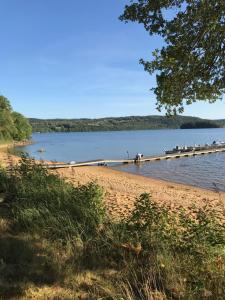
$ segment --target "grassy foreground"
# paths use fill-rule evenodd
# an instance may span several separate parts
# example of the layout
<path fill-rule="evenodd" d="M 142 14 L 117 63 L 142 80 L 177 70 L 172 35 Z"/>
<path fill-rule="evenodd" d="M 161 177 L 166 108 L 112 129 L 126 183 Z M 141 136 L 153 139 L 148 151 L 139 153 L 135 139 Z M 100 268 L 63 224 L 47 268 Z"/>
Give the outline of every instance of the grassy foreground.
<path fill-rule="evenodd" d="M 49 173 L 40 165 L 25 157 L 20 165 L 12 167 L 10 171 L 0 169 L 0 299 L 102 299 L 123 300 L 200 299 L 224 299 L 225 289 L 225 228 L 217 212 L 205 207 L 201 209 L 192 207 L 186 212 L 181 208 L 179 213 L 175 213 L 155 203 L 148 194 L 142 194 L 137 200 L 132 215 L 123 220 L 115 221 L 110 219 L 104 206 L 104 192 L 96 183 L 76 187 L 56 175 Z"/>

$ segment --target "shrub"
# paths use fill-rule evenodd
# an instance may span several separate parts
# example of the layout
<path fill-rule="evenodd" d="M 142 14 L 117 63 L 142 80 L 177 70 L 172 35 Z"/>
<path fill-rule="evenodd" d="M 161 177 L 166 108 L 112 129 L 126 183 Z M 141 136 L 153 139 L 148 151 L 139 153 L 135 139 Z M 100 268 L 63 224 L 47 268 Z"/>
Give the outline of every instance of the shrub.
<path fill-rule="evenodd" d="M 87 236 L 92 235 L 97 231 L 99 226 L 103 223 L 106 217 L 105 213 L 105 209 L 102 202 L 103 196 L 103 191 L 99 186 L 94 183 L 90 183 L 86 185 L 75 187 L 70 183 L 66 182 L 58 176 L 50 173 L 41 165 L 36 163 L 32 160 L 24 157 L 19 165 L 15 166 L 8 175 L 2 171 L 0 173 L 4 183 L 3 187 L 5 192 L 5 200 L 12 213 L 15 223 L 17 229 L 22 229 L 31 232 L 35 232 L 52 239 L 57 239 L 66 240 L 79 235 Z"/>
<path fill-rule="evenodd" d="M 185 211 L 182 207 L 179 213 L 172 212 L 168 208 L 161 206 L 154 202 L 148 194 L 142 194 L 137 200 L 135 204 L 135 208 L 130 218 L 127 219 L 126 224 L 130 236 L 143 244 L 148 249 L 152 248 L 165 249 L 171 249 L 179 252 L 183 251 L 197 255 L 201 247 L 208 247 L 211 249 L 225 246 L 225 228 L 224 223 L 221 223 L 216 211 L 206 206 L 202 208 L 191 207 L 189 211 Z"/>
<path fill-rule="evenodd" d="M 25 282 L 26 274 L 30 274 L 34 283 L 46 272 L 45 282 L 53 282 L 58 278 L 68 277 L 64 284 L 67 289 L 66 282 L 70 282 L 69 287 L 74 286 L 78 289 L 76 283 L 72 283 L 76 277 L 76 271 L 91 269 L 97 274 L 99 269 L 114 270 L 116 275 L 107 278 L 99 276 L 98 283 L 87 285 L 88 293 L 93 294 L 93 299 L 100 295 L 106 299 L 142 300 L 169 299 L 223 299 L 225 292 L 225 227 L 216 212 L 206 206 L 201 208 L 190 207 L 189 212 L 182 209 L 177 213 L 171 211 L 167 208 L 154 202 L 149 194 L 142 194 L 136 201 L 133 213 L 124 220 L 112 221 L 107 216 L 103 202 L 103 190 L 94 183 L 76 187 L 58 176 L 51 173 L 43 166 L 29 159 L 24 157 L 19 165 L 15 166 L 8 172 L 0 169 L 0 188 L 4 195 L 4 201 L 3 205 L 8 207 L 11 219 L 14 223 L 13 234 L 23 234 L 28 237 L 25 243 L 19 239 L 20 249 L 27 251 L 27 259 L 22 255 L 15 261 L 18 266 L 21 260 L 25 261 L 24 269 L 19 271 Z M 6 279 L 14 277 L 10 274 L 15 271 L 10 261 L 17 256 L 17 246 L 19 240 L 3 239 L 1 245 L 3 250 L 7 240 L 10 251 L 4 250 L 1 258 L 4 264 L 0 265 L 0 272 Z M 38 272 L 34 273 L 30 264 L 37 265 L 40 257 L 43 259 L 42 266 Z M 111 285 L 114 285 L 113 294 L 117 296 L 112 296 Z M 10 265 L 12 272 L 7 273 Z M 39 246 L 37 250 L 37 239 Z"/>
<path fill-rule="evenodd" d="M 6 191 L 7 187 L 6 188 L 7 184 L 7 177 L 6 170 L 0 167 L 0 193 L 2 193 Z"/>
<path fill-rule="evenodd" d="M 188 212 L 181 209 L 179 214 L 170 211 L 165 207 L 161 207 L 152 201 L 151 197 L 147 194 L 143 194 L 137 199 L 133 213 L 125 222 L 125 232 L 121 241 L 121 245 L 128 253 L 137 259 L 130 260 L 130 256 L 126 256 L 129 262 L 125 277 L 126 281 L 122 280 L 123 291 L 128 299 L 154 299 L 153 294 L 161 296 L 155 299 L 201 299 L 207 296 L 213 299 L 222 299 L 225 292 L 225 251 L 225 227 L 218 216 L 216 212 L 206 207 L 198 208 L 192 207 Z"/>

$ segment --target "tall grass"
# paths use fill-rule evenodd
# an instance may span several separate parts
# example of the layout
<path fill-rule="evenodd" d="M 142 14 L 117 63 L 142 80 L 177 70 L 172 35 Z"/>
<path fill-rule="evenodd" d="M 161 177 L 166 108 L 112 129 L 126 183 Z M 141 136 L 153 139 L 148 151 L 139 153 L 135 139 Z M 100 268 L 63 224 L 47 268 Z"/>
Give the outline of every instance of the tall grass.
<path fill-rule="evenodd" d="M 20 271 L 23 280 L 23 290 L 26 294 L 28 281 L 34 284 L 40 281 L 40 277 L 45 279 L 41 281 L 50 286 L 54 282 L 60 286 L 60 295 L 67 295 L 65 299 L 122 299 L 126 300 L 185 299 L 224 299 L 225 289 L 225 228 L 216 212 L 207 207 L 199 208 L 192 207 L 188 212 L 181 208 L 179 213 L 172 212 L 166 208 L 155 203 L 148 194 L 141 195 L 136 201 L 134 210 L 131 216 L 117 222 L 110 220 L 104 206 L 104 192 L 96 183 L 75 187 L 58 176 L 50 173 L 40 165 L 29 159 L 23 158 L 21 164 L 12 168 L 9 172 L 0 170 L 0 190 L 4 195 L 4 201 L 0 207 L 0 211 L 7 210 L 9 218 L 12 224 L 10 234 L 14 236 L 13 240 L 7 239 L 8 250 L 0 254 L 0 285 L 12 287 L 13 277 L 12 272 L 6 272 L 7 268 L 12 268 L 10 261 L 15 259 L 17 265 L 22 264 Z M 18 240 L 27 255 L 17 256 L 16 244 Z M 6 296 L 6 290 L 0 296 Z"/>
<path fill-rule="evenodd" d="M 43 236 L 53 240 L 56 239 L 71 239 L 79 234 L 83 236 L 92 235 L 104 220 L 105 216 L 105 209 L 102 202 L 103 196 L 103 192 L 101 188 L 94 183 L 83 186 L 75 187 L 71 184 L 66 182 L 58 176 L 50 173 L 40 165 L 31 160 L 24 157 L 19 165 L 12 168 L 9 175 L 1 171 L 1 187 L 5 194 L 5 202 L 9 207 L 14 219 L 15 223 L 17 229 L 26 231 L 39 233 Z"/>

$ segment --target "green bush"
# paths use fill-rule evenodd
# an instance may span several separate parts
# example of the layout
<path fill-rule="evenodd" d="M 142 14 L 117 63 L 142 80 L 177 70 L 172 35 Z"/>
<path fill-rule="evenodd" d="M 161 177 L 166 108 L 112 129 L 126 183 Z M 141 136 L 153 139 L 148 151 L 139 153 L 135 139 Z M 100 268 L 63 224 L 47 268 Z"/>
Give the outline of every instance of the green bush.
<path fill-rule="evenodd" d="M 206 206 L 202 208 L 196 208 L 194 205 L 188 212 L 181 208 L 179 213 L 174 213 L 167 208 L 159 205 L 152 201 L 151 197 L 147 194 L 142 194 L 135 204 L 135 208 L 130 218 L 127 219 L 126 224 L 129 235 L 132 239 L 136 239 L 144 245 L 146 249 L 150 250 L 152 248 L 165 249 L 169 249 L 180 252 L 183 251 L 197 255 L 202 247 L 207 247 L 211 249 L 225 246 L 225 230 L 224 223 L 221 223 L 216 211 Z"/>
<path fill-rule="evenodd" d="M 3 177 L 5 197 L 5 201 L 8 205 L 15 221 L 15 227 L 20 230 L 21 229 L 31 232 L 39 233 L 43 236 L 53 239 L 60 239 L 64 241 L 79 235 L 87 236 L 92 235 L 97 231 L 99 226 L 103 223 L 106 216 L 104 207 L 102 203 L 103 195 L 102 189 L 94 183 L 83 186 L 76 187 L 62 179 L 58 176 L 50 173 L 41 165 L 36 163 L 32 160 L 24 157 L 19 165 L 15 166 L 8 175 L 1 170 L 0 177 Z"/>
<path fill-rule="evenodd" d="M 7 187 L 6 188 L 7 184 L 7 177 L 6 170 L 0 167 L 0 193 L 2 193 L 6 191 Z"/>
<path fill-rule="evenodd" d="M 5 251 L 0 259 L 3 263 L 0 267 L 0 272 L 6 279 L 13 278 L 11 274 L 14 270 L 11 264 L 11 259 L 16 258 L 16 245 L 18 241 L 30 254 L 25 260 L 23 255 L 17 264 L 24 260 L 26 269 L 19 271 L 25 283 L 27 273 L 35 283 L 39 278 L 39 274 L 47 273 L 45 282 L 53 282 L 58 278 L 74 278 L 77 271 L 90 270 L 99 274 L 99 269 L 115 270 L 115 276 L 109 278 L 101 277 L 103 283 L 94 288 L 93 299 L 97 299 L 97 294 L 106 299 L 142 300 L 157 299 L 223 299 L 225 292 L 225 229 L 224 224 L 216 212 L 206 206 L 202 208 L 191 207 L 187 212 L 182 208 L 176 213 L 154 202 L 149 194 L 142 194 L 136 201 L 133 213 L 125 219 L 116 221 L 110 220 L 107 216 L 103 202 L 103 190 L 94 183 L 76 187 L 58 176 L 47 171 L 45 167 L 29 159 L 24 157 L 19 165 L 15 166 L 9 171 L 0 170 L 0 189 L 4 196 L 4 202 L 0 204 L 8 208 L 13 228 L 10 234 L 28 236 L 25 242 L 18 240 L 2 239 L 2 247 L 8 240 L 11 254 Z M 117 295 L 112 297 L 112 290 L 104 288 L 108 281 L 115 286 Z M 43 262 L 39 271 L 33 273 L 33 265 L 37 267 L 40 256 Z M 30 251 L 29 243 L 35 251 Z M 71 282 L 68 287 L 64 282 L 66 288 L 71 288 Z M 6 284 L 0 280 L 0 286 Z M 39 248 L 35 247 L 38 239 Z M 10 267 L 12 272 L 5 272 Z"/>
<path fill-rule="evenodd" d="M 150 296 L 152 292 L 161 292 L 161 299 L 201 299 L 207 296 L 211 299 L 222 299 L 225 292 L 225 227 L 216 212 L 206 206 L 202 208 L 198 208 L 192 207 L 188 212 L 180 208 L 180 213 L 175 213 L 153 202 L 151 198 L 148 194 L 143 194 L 137 199 L 133 213 L 125 222 L 121 244 L 135 259 L 130 260 L 130 256 L 125 257 L 129 261 L 126 273 L 126 282 L 121 284 L 124 288 L 126 296 L 130 299 L 152 299 Z"/>

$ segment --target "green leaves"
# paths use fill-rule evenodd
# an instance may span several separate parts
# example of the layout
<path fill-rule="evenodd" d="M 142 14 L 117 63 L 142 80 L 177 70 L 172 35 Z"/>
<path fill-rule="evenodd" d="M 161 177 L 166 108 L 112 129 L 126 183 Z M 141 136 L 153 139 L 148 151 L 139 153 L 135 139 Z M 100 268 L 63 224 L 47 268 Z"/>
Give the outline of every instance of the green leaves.
<path fill-rule="evenodd" d="M 5 202 L 9 208 L 15 221 L 16 229 L 37 233 L 53 240 L 61 240 L 64 242 L 77 236 L 81 236 L 85 238 L 89 238 L 98 232 L 100 226 L 105 222 L 106 216 L 105 208 L 103 202 L 103 191 L 96 183 L 90 183 L 86 185 L 76 187 L 54 174 L 49 173 L 41 164 L 37 164 L 34 160 L 23 157 L 19 165 L 15 166 L 8 174 L 0 169 L 0 192 L 5 192 Z"/>
<path fill-rule="evenodd" d="M 5 110 L 10 111 L 12 110 L 9 100 L 5 97 L 1 95 L 0 98 L 0 110 Z"/>
<path fill-rule="evenodd" d="M 16 131 L 13 137 L 16 140 L 22 140 L 26 139 L 30 136 L 32 132 L 32 128 L 28 121 L 24 116 L 19 113 L 15 112 L 13 112 L 12 115 L 15 127 L 16 127 Z"/>
<path fill-rule="evenodd" d="M 3 96 L 0 96 L 0 139 L 7 140 L 23 140 L 29 138 L 31 134 L 32 129 L 27 119 L 19 113 L 12 111 L 12 108 L 8 99 Z"/>
<path fill-rule="evenodd" d="M 164 38 L 165 45 L 162 49 L 153 51 L 154 60 L 150 61 L 139 60 L 145 70 L 151 74 L 156 73 L 157 87 L 152 88 L 156 95 L 158 111 L 165 107 L 168 114 L 174 114 L 178 112 L 183 112 L 184 104 L 191 104 L 197 101 L 207 101 L 212 103 L 221 98 L 225 90 L 225 2 L 222 0 L 208 0 L 204 1 L 198 0 L 181 1 L 165 0 L 158 1 L 150 0 L 138 0 L 126 6 L 123 14 L 119 19 L 126 22 L 131 21 L 141 23 L 150 35 L 157 34 Z M 177 13 L 170 19 L 166 18 L 166 12 L 173 13 L 173 8 L 176 8 Z"/>

